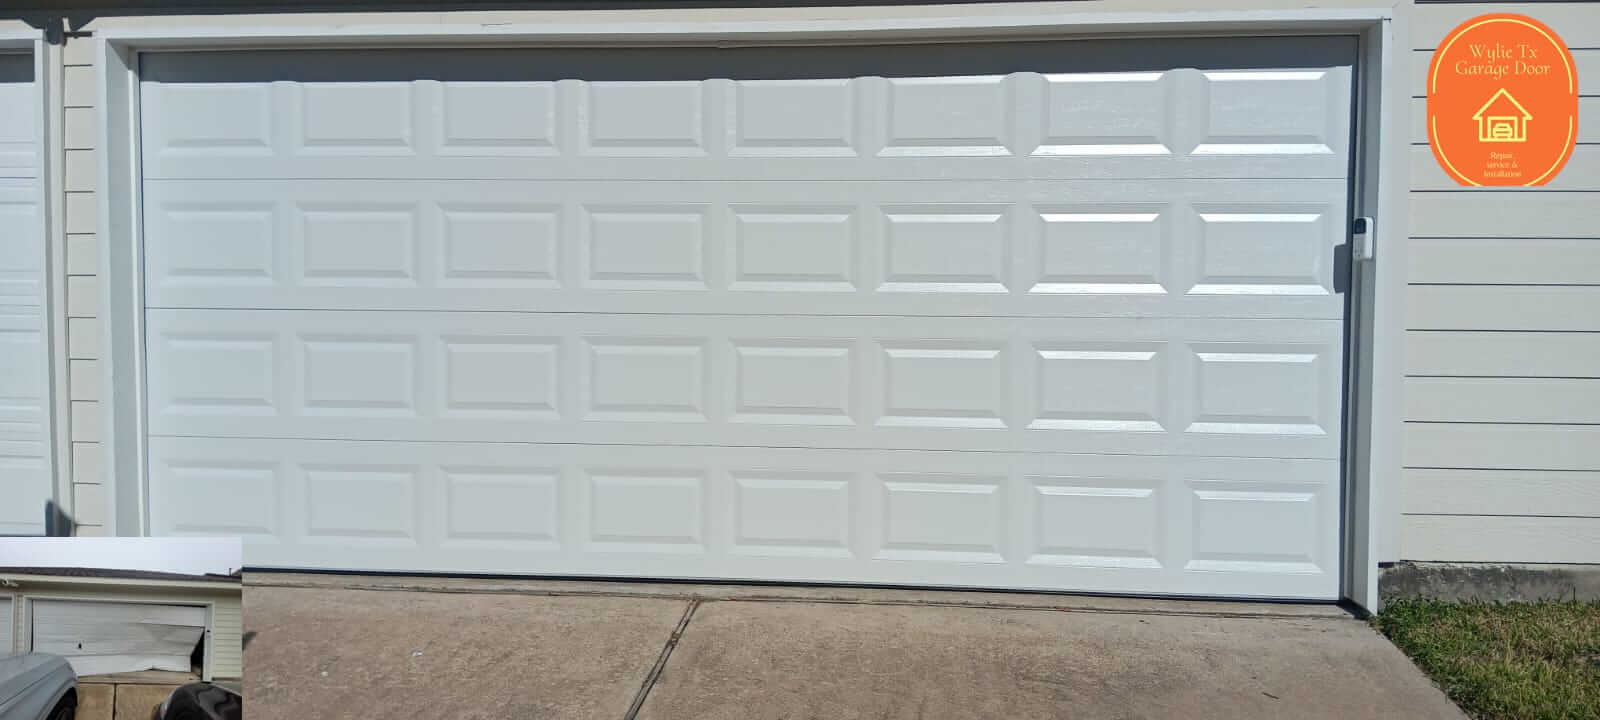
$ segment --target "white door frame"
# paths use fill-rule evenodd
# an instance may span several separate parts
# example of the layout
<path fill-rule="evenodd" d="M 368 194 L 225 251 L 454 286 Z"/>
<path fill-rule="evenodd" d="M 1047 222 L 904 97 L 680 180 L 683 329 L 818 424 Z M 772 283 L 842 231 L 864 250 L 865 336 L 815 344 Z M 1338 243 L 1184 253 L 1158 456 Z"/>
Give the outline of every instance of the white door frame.
<path fill-rule="evenodd" d="M 66 431 L 70 408 L 65 382 L 67 372 L 65 298 L 64 241 L 59 248 L 52 241 L 61 225 L 59 199 L 63 197 L 58 171 L 60 159 L 52 150 L 51 137 L 56 134 L 57 120 L 49 110 L 56 85 L 50 61 L 52 50 L 42 29 L 0 29 L 0 52 L 25 52 L 31 56 L 33 68 L 32 112 L 36 121 L 35 139 L 39 154 L 37 185 L 39 192 L 40 233 L 36 239 L 41 262 L 43 295 L 42 299 L 44 383 L 45 473 L 51 480 L 51 497 L 61 509 L 71 511 L 73 498 L 70 473 L 57 471 L 68 466 L 63 460 L 70 456 Z M 42 508 L 40 518 L 43 527 Z"/>
<path fill-rule="evenodd" d="M 311 25 L 277 27 L 252 24 L 103 29 L 97 32 L 101 136 L 99 208 L 103 397 L 106 484 L 114 505 L 106 526 L 110 534 L 136 536 L 148 533 L 143 304 L 143 258 L 140 213 L 138 54 L 142 52 L 259 49 L 450 47 L 473 46 L 667 46 L 816 45 L 1064 39 L 1104 36 L 1254 36 L 1296 34 L 1341 34 L 1359 37 L 1352 215 L 1374 217 L 1384 250 L 1380 261 L 1360 266 L 1351 290 L 1351 343 L 1346 372 L 1350 383 L 1344 477 L 1341 596 L 1369 609 L 1376 610 L 1378 562 L 1395 560 L 1400 496 L 1405 267 L 1404 242 L 1408 221 L 1408 4 L 1390 7 L 1187 12 L 1065 13 L 1051 15 L 780 21 L 475 24 L 468 19 L 436 25 Z"/>

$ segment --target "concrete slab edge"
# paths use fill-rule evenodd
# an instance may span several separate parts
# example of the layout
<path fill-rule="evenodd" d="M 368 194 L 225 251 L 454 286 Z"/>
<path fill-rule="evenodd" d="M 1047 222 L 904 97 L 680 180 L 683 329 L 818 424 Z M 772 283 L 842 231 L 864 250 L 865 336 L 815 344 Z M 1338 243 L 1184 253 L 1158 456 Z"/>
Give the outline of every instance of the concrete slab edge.
<path fill-rule="evenodd" d="M 1543 600 L 1600 601 L 1600 565 L 1531 565 L 1464 563 L 1400 562 L 1382 571 L 1378 590 L 1383 601 L 1418 598 L 1460 602 L 1531 602 Z"/>
<path fill-rule="evenodd" d="M 707 601 L 786 602 L 923 606 L 1131 614 L 1189 615 L 1223 617 L 1285 617 L 1307 619 L 1350 619 L 1353 615 L 1335 604 L 1178 599 L 979 591 L 821 586 L 655 583 L 624 581 L 395 576 L 273 572 L 247 572 L 243 583 L 248 587 L 302 588 L 441 593 L 627 597 Z"/>

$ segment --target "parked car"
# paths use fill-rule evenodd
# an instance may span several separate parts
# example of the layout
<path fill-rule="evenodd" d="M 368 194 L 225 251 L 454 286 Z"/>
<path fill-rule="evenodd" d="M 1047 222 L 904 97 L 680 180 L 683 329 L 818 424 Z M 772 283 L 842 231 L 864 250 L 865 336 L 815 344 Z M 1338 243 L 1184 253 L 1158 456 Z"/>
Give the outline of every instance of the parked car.
<path fill-rule="evenodd" d="M 30 653 L 0 657 L 0 720 L 74 720 L 77 702 L 76 674 L 66 660 L 58 656 L 42 653 Z"/>
<path fill-rule="evenodd" d="M 151 720 L 242 720 L 242 698 L 237 692 L 224 686 L 203 682 L 196 682 L 177 687 L 155 710 Z"/>

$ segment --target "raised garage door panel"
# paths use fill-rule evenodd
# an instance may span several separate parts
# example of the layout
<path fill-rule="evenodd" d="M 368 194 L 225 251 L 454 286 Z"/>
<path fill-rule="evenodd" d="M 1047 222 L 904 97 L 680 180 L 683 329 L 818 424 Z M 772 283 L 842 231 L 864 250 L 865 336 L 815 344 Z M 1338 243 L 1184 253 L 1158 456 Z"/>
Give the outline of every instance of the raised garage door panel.
<path fill-rule="evenodd" d="M 32 603 L 32 651 L 58 655 L 67 659 L 77 674 L 84 675 L 157 670 L 186 672 L 192 669 L 191 656 L 205 631 L 205 607 L 119 602 L 37 600 Z"/>
<path fill-rule="evenodd" d="M 41 200 L 43 196 L 38 144 L 39 122 L 43 117 L 34 82 L 34 60 L 30 54 L 0 53 L 0 535 L 35 535 L 44 532 L 45 505 L 52 496 L 51 480 L 45 299 L 45 238 Z"/>
<path fill-rule="evenodd" d="M 1344 39 L 1265 40 L 1253 61 L 1212 42 L 1012 44 L 955 50 L 951 47 L 175 54 L 145 56 L 142 89 L 151 521 L 158 534 L 230 532 L 251 537 L 246 563 L 260 566 L 869 582 L 1289 597 L 1335 597 L 1344 297 L 1335 259 L 1345 236 L 1351 44 Z"/>

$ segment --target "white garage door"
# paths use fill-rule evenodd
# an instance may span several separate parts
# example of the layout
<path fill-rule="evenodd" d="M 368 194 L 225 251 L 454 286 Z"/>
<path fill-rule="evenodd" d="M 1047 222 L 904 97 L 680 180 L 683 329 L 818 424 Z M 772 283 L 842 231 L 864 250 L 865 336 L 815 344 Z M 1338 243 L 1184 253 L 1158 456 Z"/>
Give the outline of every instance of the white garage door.
<path fill-rule="evenodd" d="M 158 534 L 243 533 L 249 566 L 829 581 L 1323 598 L 1337 596 L 1343 312 L 1333 261 L 1346 229 L 1351 41 L 1297 38 L 1260 45 L 1193 42 L 1018 44 L 957 47 L 171 54 L 143 58 L 142 106 L 151 525 Z"/>
<path fill-rule="evenodd" d="M 13 613 L 13 600 L 9 597 L 0 597 L 0 657 L 14 653 L 13 629 L 15 621 Z"/>
<path fill-rule="evenodd" d="M 44 268 L 45 240 L 40 200 L 43 192 L 40 169 L 39 122 L 43 116 L 34 83 L 34 61 L 31 54 L 0 52 L 0 535 L 30 535 L 44 533 L 46 503 L 51 497 L 50 433 L 49 429 Z"/>
<path fill-rule="evenodd" d="M 192 669 L 192 655 L 204 635 L 206 611 L 204 607 L 118 602 L 40 600 L 32 602 L 32 651 L 64 656 L 79 676 L 150 670 L 186 672 Z"/>

